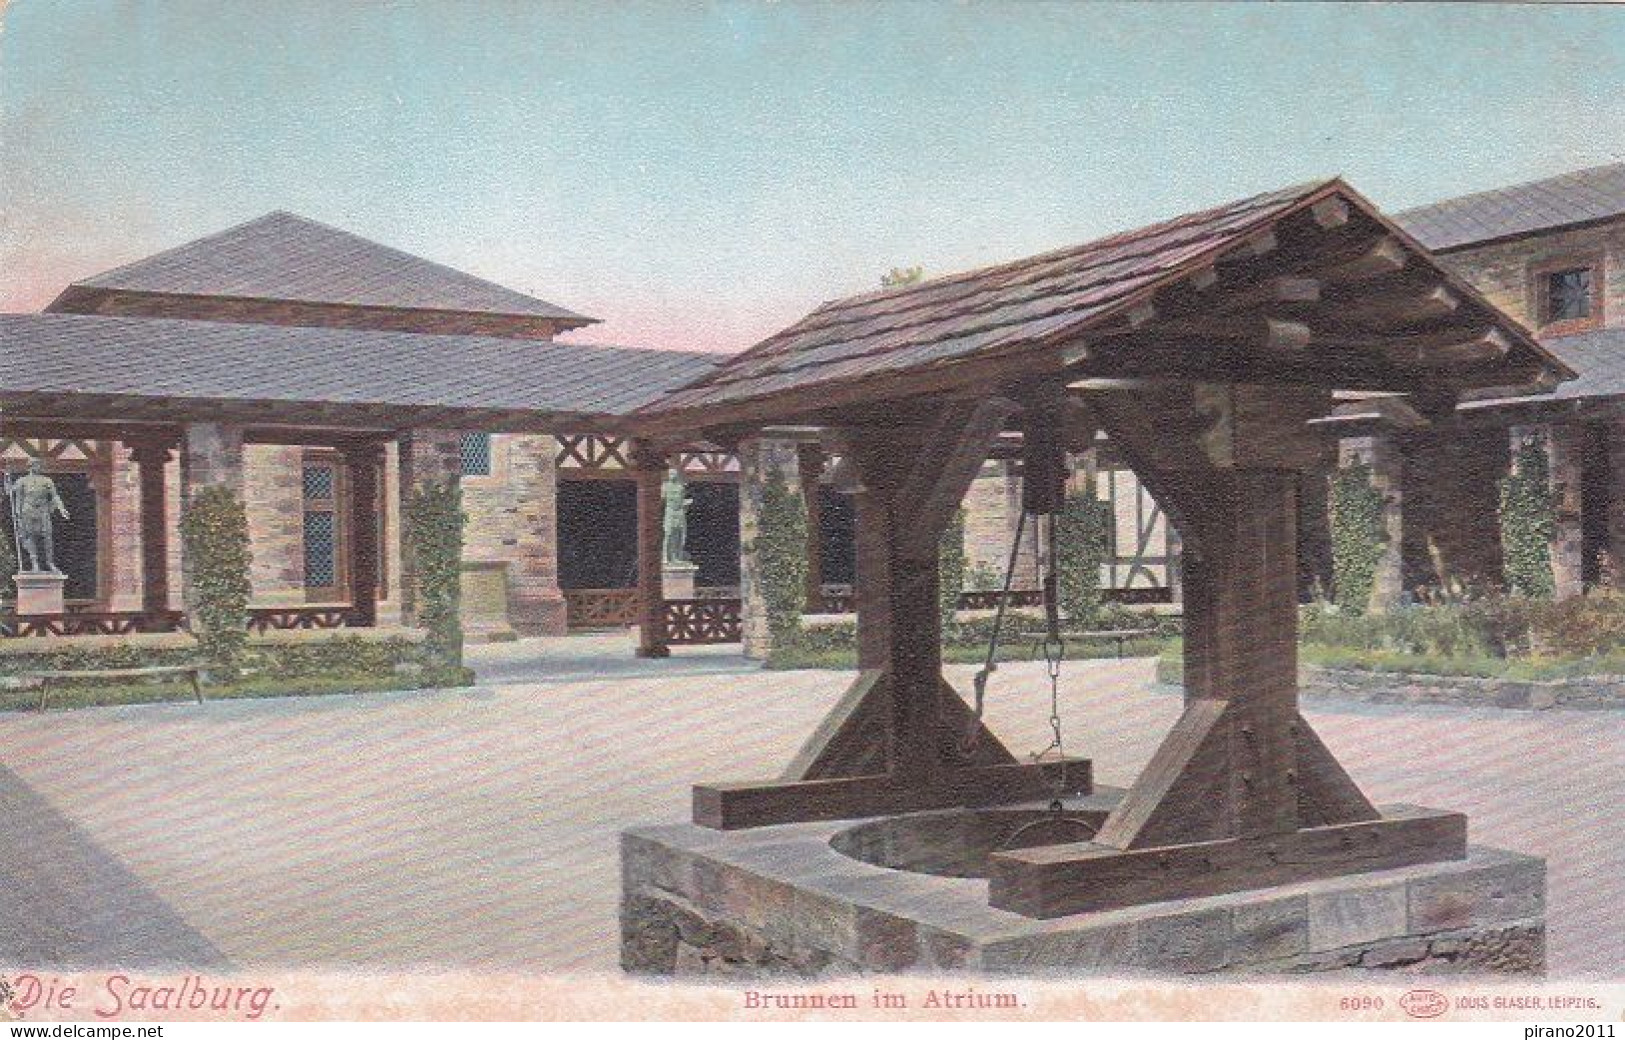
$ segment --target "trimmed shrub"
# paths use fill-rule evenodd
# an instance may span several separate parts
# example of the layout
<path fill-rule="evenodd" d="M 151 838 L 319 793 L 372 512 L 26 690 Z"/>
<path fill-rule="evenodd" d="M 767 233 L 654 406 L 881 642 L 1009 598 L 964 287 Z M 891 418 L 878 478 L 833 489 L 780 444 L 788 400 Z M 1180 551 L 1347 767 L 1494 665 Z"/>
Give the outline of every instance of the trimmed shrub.
<path fill-rule="evenodd" d="M 939 611 L 941 622 L 941 638 L 946 642 L 955 623 L 958 601 L 966 585 L 965 512 L 962 507 L 953 513 L 939 543 Z"/>
<path fill-rule="evenodd" d="M 1512 472 L 1500 481 L 1500 524 L 1504 574 L 1509 592 L 1541 599 L 1551 599 L 1556 593 L 1549 548 L 1556 531 L 1556 498 L 1550 485 L 1550 467 L 1544 439 L 1537 435 L 1525 438 L 1515 451 Z"/>
<path fill-rule="evenodd" d="M 1362 462 L 1340 467 L 1330 486 L 1331 535 L 1333 564 L 1333 600 L 1339 610 L 1355 615 L 1364 615 L 1371 605 L 1377 566 L 1388 540 L 1383 521 L 1384 498 L 1373 482 L 1371 468 Z"/>
<path fill-rule="evenodd" d="M 1058 597 L 1062 612 L 1071 621 L 1085 627 L 1094 626 L 1101 614 L 1103 598 L 1100 582 L 1100 571 L 1108 550 L 1111 516 L 1109 504 L 1097 498 L 1092 491 L 1074 492 L 1068 494 L 1062 511 L 1057 518 L 1055 547 L 1059 582 Z"/>
<path fill-rule="evenodd" d="M 457 686 L 467 683 L 467 671 L 463 667 L 463 636 L 460 613 L 462 544 L 465 519 L 461 506 L 461 490 L 455 481 L 427 483 L 411 491 L 405 506 L 405 537 L 402 549 L 419 581 L 415 590 L 418 622 L 427 632 L 422 650 L 425 673 L 431 683 Z"/>
<path fill-rule="evenodd" d="M 238 675 L 247 638 L 247 608 L 251 592 L 250 579 L 251 552 L 245 505 L 233 490 L 223 485 L 210 485 L 195 494 L 181 515 L 180 530 L 196 601 L 188 605 L 188 625 L 198 642 L 198 652 L 214 680 L 230 680 Z"/>
<path fill-rule="evenodd" d="M 762 490 L 762 502 L 756 539 L 746 552 L 755 552 L 771 643 L 775 646 L 794 643 L 802 628 L 801 617 L 805 609 L 808 530 L 805 504 L 790 487 L 780 466 L 770 463 L 766 468 Z"/>

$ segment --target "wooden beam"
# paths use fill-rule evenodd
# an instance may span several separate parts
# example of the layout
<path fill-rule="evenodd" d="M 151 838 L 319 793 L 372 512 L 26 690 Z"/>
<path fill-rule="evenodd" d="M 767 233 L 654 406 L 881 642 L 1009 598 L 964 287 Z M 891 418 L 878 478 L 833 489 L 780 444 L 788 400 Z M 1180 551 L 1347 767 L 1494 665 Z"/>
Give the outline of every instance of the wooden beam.
<path fill-rule="evenodd" d="M 1058 786 L 1069 798 L 1092 792 L 1091 766 L 1085 760 L 1067 759 L 1038 763 L 1022 763 L 950 770 L 928 785 L 883 775 L 790 782 L 698 785 L 693 790 L 693 821 L 699 825 L 723 831 L 798 822 L 825 821 L 963 807 L 1002 805 L 1052 798 Z"/>
<path fill-rule="evenodd" d="M 994 853 L 990 860 L 989 901 L 992 907 L 1034 918 L 1046 919 L 1175 899 L 1198 898 L 1425 863 L 1465 859 L 1467 822 L 1462 814 L 1404 806 L 1388 806 L 1380 819 L 1308 828 L 1264 839 L 1238 838 L 1126 851 L 1092 843 L 1076 843 Z"/>
<path fill-rule="evenodd" d="M 909 557 L 937 553 L 940 537 L 987 456 L 989 445 L 1020 406 L 1006 397 L 992 397 L 968 407 L 954 406 L 945 409 L 942 416 L 922 445 L 896 500 L 900 546 Z"/>
<path fill-rule="evenodd" d="M 1491 363 L 1505 358 L 1511 349 L 1511 342 L 1496 328 L 1487 328 L 1472 333 L 1456 330 L 1422 336 L 1415 336 L 1385 343 L 1380 348 L 1390 362 L 1401 365 L 1428 368 L 1443 368 Z"/>
<path fill-rule="evenodd" d="M 1310 326 L 1304 322 L 1286 318 L 1244 315 L 1240 316 L 1222 316 L 1169 323 L 1158 326 L 1156 333 L 1193 339 L 1218 339 L 1235 341 L 1246 346 L 1274 352 L 1287 352 L 1301 350 L 1314 338 Z"/>
<path fill-rule="evenodd" d="M 1348 223 L 1350 215 L 1349 207 L 1346 201 L 1340 197 L 1332 196 L 1315 203 L 1311 208 L 1312 217 L 1317 225 L 1324 229 L 1332 229 L 1340 227 Z"/>
<path fill-rule="evenodd" d="M 1406 266 L 1409 256 L 1408 250 L 1398 239 L 1385 237 L 1380 239 L 1361 255 L 1350 260 L 1317 270 L 1317 275 L 1326 281 L 1340 284 L 1360 281 L 1397 272 Z"/>
<path fill-rule="evenodd" d="M 1389 329 L 1447 318 L 1456 312 L 1462 302 L 1458 295 L 1441 283 L 1423 291 L 1396 296 L 1381 295 L 1349 303 L 1339 303 L 1328 316 L 1341 324 Z"/>

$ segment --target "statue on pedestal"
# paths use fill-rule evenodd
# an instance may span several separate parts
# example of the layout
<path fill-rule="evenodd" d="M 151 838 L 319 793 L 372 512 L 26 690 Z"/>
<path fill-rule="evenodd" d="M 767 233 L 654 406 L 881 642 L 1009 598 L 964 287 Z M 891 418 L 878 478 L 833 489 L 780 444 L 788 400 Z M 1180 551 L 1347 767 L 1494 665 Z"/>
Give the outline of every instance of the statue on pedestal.
<path fill-rule="evenodd" d="M 18 565 L 21 573 L 61 575 L 54 556 L 53 512 L 64 519 L 69 519 L 69 514 L 52 479 L 44 475 L 40 459 L 30 459 L 27 474 L 14 481 L 8 481 L 6 491 L 19 549 Z"/>
<path fill-rule="evenodd" d="M 666 565 L 691 563 L 686 553 L 687 511 L 693 500 L 679 471 L 671 468 L 662 487 L 664 543 L 663 561 Z"/>

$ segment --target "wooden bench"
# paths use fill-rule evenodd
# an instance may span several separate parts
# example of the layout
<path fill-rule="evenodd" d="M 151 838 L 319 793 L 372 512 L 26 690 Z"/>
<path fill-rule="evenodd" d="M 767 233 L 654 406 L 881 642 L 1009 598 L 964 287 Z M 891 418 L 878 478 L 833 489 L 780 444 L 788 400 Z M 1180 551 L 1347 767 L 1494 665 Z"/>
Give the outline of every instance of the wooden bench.
<path fill-rule="evenodd" d="M 158 676 L 184 675 L 188 677 L 198 703 L 203 704 L 200 681 L 201 665 L 191 664 L 105 669 L 73 670 L 47 670 L 24 673 L 24 677 L 37 679 L 41 682 L 39 710 L 44 711 L 52 681 L 96 679 L 144 678 Z"/>
<path fill-rule="evenodd" d="M 1155 638 L 1158 634 L 1155 629 L 1141 629 L 1139 630 L 1091 630 L 1075 632 L 1062 632 L 1065 639 L 1075 638 L 1084 640 L 1105 641 L 1110 640 L 1116 642 L 1116 657 L 1123 657 L 1125 644 L 1129 641 L 1142 638 Z"/>

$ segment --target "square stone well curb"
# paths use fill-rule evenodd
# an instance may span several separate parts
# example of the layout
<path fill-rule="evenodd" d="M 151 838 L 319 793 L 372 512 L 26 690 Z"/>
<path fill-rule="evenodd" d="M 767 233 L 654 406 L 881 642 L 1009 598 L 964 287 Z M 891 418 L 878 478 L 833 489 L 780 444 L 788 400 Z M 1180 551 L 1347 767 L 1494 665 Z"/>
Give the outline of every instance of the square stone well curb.
<path fill-rule="evenodd" d="M 1544 966 L 1545 863 L 1540 858 L 1474 845 L 1465 860 L 1386 870 L 1254 891 L 1037 920 L 987 906 L 987 881 L 889 869 L 852 859 L 831 847 L 831 837 L 862 822 L 850 820 L 721 832 L 689 824 L 643 827 L 622 832 L 621 963 L 631 973 L 752 975 L 928 972 L 1045 975 L 1128 975 L 1233 972 L 1291 973 L 1393 969 L 1426 973 L 1540 973 Z M 1105 792 L 1069 804 L 1078 808 L 1109 808 L 1121 793 Z"/>

